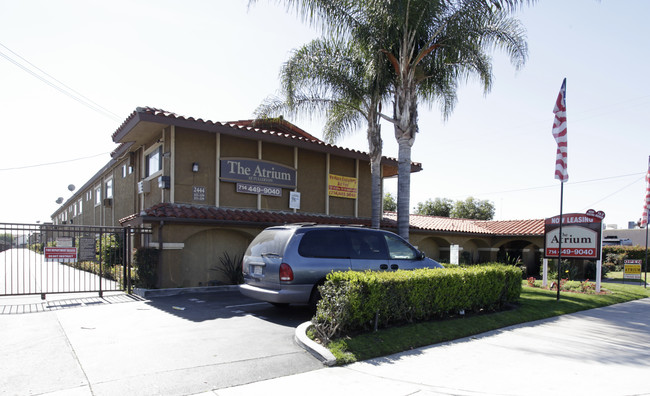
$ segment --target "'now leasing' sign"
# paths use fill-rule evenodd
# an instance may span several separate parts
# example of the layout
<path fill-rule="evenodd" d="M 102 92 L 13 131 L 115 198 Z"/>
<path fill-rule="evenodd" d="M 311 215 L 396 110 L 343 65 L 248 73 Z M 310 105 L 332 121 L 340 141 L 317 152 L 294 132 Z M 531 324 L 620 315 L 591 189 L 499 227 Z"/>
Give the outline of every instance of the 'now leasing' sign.
<path fill-rule="evenodd" d="M 586 214 L 572 213 L 545 219 L 545 241 L 544 258 L 558 258 L 560 254 L 560 244 L 561 246 L 561 258 L 600 259 L 600 246 L 602 226 L 603 212 L 597 212 L 590 210 Z M 560 235 L 560 222 L 562 225 L 562 232 Z"/>

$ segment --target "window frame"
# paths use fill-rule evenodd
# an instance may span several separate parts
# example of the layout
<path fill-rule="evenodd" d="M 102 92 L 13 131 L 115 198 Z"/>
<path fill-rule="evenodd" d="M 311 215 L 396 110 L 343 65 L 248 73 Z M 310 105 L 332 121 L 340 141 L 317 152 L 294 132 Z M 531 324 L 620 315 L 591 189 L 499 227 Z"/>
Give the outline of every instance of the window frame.
<path fill-rule="evenodd" d="M 104 183 L 104 197 L 108 199 L 109 198 L 113 198 L 114 194 L 114 185 L 113 178 L 111 177 L 107 179 L 106 179 Z"/>
<path fill-rule="evenodd" d="M 102 201 L 102 188 L 101 184 L 99 184 L 95 186 L 94 191 L 95 198 L 94 205 L 97 206 L 101 205 Z"/>
<path fill-rule="evenodd" d="M 163 163 L 163 159 L 162 144 L 159 144 L 152 147 L 145 151 L 144 156 L 145 164 L 145 179 L 150 180 L 162 174 Z M 158 155 L 158 169 L 152 173 L 150 167 L 151 160 L 154 153 Z"/>

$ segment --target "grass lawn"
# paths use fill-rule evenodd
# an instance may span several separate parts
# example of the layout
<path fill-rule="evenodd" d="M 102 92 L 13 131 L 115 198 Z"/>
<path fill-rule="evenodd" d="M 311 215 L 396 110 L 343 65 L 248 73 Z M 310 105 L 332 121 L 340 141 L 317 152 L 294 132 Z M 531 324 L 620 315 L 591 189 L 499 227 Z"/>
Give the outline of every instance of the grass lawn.
<path fill-rule="evenodd" d="M 345 364 L 400 352 L 416 348 L 461 338 L 513 325 L 589 309 L 650 297 L 650 290 L 637 285 L 616 283 L 602 284 L 602 291 L 611 292 L 606 294 L 589 294 L 562 292 L 557 302 L 557 292 L 538 288 L 523 286 L 518 308 L 507 311 L 413 324 L 385 329 L 333 341 L 327 346 L 336 357 L 338 364 Z"/>

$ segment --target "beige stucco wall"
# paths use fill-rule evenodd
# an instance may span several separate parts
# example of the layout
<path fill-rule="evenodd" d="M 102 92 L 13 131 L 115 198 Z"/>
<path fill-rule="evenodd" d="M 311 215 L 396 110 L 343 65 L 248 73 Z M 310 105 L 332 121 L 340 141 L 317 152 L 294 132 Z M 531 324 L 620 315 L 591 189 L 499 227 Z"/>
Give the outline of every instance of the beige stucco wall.
<path fill-rule="evenodd" d="M 165 224 L 162 228 L 162 236 L 165 243 L 159 262 L 159 288 L 210 286 L 209 285 L 228 284 L 228 278 L 218 268 L 224 268 L 220 260 L 227 253 L 231 259 L 241 256 L 256 234 L 260 233 L 262 228 L 251 229 L 238 227 L 201 226 L 182 224 Z M 152 246 L 158 246 L 160 225 L 153 223 Z"/>
<path fill-rule="evenodd" d="M 460 246 L 461 261 L 468 260 L 472 263 L 497 261 L 499 250 L 503 248 L 513 257 L 519 257 L 530 275 L 537 273 L 540 263 L 543 244 L 543 236 L 509 237 L 503 238 L 488 236 L 483 237 L 472 235 L 423 232 L 412 230 L 410 234 L 410 242 L 429 257 L 441 262 L 448 263 L 450 258 L 450 245 L 456 244 Z"/>
<path fill-rule="evenodd" d="M 216 137 L 214 133 L 177 128 L 174 149 L 174 173 L 172 177 L 174 184 L 174 203 L 180 203 L 210 205 L 214 205 L 215 201 L 216 159 Z M 194 200 L 193 187 L 205 187 L 205 201 Z M 193 172 L 191 165 L 198 162 L 199 172 Z"/>

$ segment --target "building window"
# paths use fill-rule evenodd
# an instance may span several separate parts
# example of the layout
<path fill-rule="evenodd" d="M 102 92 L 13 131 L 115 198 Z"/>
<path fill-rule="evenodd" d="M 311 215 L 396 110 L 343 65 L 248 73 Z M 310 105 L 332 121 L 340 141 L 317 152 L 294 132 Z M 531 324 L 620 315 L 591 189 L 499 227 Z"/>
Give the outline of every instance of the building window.
<path fill-rule="evenodd" d="M 79 199 L 78 204 L 78 213 L 80 216 L 83 212 L 83 208 L 82 199 Z"/>
<path fill-rule="evenodd" d="M 145 177 L 150 177 L 162 170 L 162 157 L 163 159 L 162 150 L 162 145 L 159 145 L 145 156 L 145 164 L 146 168 Z"/>
<path fill-rule="evenodd" d="M 101 203 L 101 186 L 96 186 L 95 189 L 95 206 L 100 205 Z"/>
<path fill-rule="evenodd" d="M 105 197 L 108 198 L 112 198 L 113 196 L 113 179 L 108 179 L 105 183 Z"/>
<path fill-rule="evenodd" d="M 86 194 L 86 201 L 91 201 L 92 199 L 92 190 L 88 190 Z"/>
<path fill-rule="evenodd" d="M 122 177 L 125 178 L 133 172 L 133 167 L 125 164 L 122 168 Z"/>

